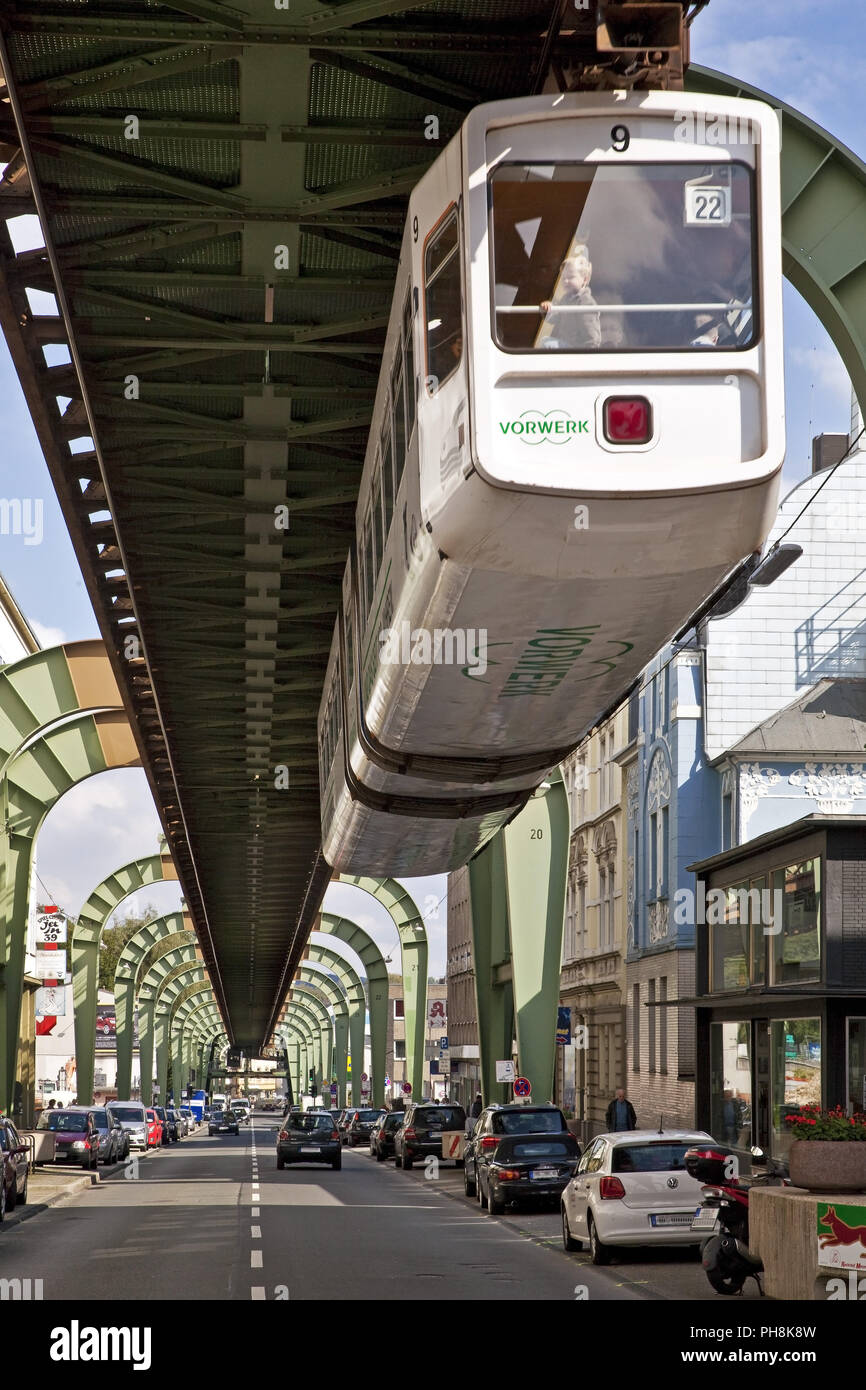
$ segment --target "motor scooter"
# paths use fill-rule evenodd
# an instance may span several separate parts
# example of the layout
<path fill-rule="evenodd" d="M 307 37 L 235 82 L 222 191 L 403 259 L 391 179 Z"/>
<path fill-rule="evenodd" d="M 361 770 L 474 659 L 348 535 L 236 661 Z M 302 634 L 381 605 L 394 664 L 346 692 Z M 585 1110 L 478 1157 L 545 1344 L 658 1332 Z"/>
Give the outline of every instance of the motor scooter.
<path fill-rule="evenodd" d="M 692 1231 L 708 1231 L 708 1237 L 701 1246 L 702 1264 L 711 1285 L 719 1294 L 740 1295 L 748 1277 L 754 1278 L 763 1297 L 761 1278 L 763 1263 L 749 1248 L 749 1195 L 752 1187 L 789 1185 L 786 1167 L 756 1147 L 742 1157 L 751 1161 L 751 1166 L 765 1168 L 763 1173 L 740 1176 L 740 1152 L 727 1146 L 714 1144 L 693 1147 L 684 1154 L 685 1167 L 690 1176 L 702 1182 L 702 1204 L 692 1223 Z"/>

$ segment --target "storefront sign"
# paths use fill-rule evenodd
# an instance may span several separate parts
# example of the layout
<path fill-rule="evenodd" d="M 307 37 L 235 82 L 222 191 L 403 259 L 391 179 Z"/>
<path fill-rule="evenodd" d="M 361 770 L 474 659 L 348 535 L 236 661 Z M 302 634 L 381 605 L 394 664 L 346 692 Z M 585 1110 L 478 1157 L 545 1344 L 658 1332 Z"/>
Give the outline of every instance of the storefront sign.
<path fill-rule="evenodd" d="M 50 912 L 43 911 L 36 914 L 35 919 L 35 941 L 37 946 L 50 945 L 64 945 L 67 940 L 67 920 L 65 915 L 56 911 Z"/>
<path fill-rule="evenodd" d="M 38 979 L 56 979 L 63 980 L 66 973 L 66 949 L 53 951 L 41 950 L 36 952 L 34 973 Z"/>
<path fill-rule="evenodd" d="M 571 1007 L 559 1006 L 556 1033 L 556 1044 L 563 1046 L 571 1044 Z"/>
<path fill-rule="evenodd" d="M 819 1202 L 817 1208 L 818 1264 L 822 1267 L 852 1270 L 866 1270 L 866 1206 L 854 1206 Z"/>

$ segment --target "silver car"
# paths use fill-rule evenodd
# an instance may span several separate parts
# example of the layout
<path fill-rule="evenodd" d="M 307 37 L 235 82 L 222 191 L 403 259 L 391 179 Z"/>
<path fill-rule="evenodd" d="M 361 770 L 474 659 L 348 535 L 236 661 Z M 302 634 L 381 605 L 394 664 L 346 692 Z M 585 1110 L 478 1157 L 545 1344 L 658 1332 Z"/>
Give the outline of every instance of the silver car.
<path fill-rule="evenodd" d="M 145 1106 L 138 1102 L 111 1102 L 106 1108 L 119 1122 L 123 1128 L 128 1133 L 130 1148 L 135 1149 L 147 1150 L 148 1125 Z"/>

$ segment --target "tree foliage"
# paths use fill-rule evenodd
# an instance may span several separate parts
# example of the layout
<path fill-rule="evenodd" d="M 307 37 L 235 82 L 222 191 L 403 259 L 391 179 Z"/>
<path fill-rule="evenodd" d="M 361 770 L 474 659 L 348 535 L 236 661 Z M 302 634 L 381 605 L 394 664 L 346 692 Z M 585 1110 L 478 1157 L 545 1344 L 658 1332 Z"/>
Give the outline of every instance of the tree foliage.
<path fill-rule="evenodd" d="M 121 919 L 105 929 L 102 935 L 99 959 L 99 988 L 113 991 L 115 972 L 119 958 L 127 942 L 138 930 L 159 915 L 157 910 L 152 904 L 148 904 L 137 912 L 129 912 Z"/>

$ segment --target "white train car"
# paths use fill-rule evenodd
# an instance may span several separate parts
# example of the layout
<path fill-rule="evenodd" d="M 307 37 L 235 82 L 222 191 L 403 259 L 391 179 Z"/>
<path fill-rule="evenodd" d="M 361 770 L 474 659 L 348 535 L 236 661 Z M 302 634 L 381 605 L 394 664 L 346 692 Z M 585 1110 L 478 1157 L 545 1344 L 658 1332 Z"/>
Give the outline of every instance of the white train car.
<path fill-rule="evenodd" d="M 449 870 L 463 863 L 500 827 L 734 565 L 762 545 L 774 517 L 784 450 L 779 149 L 777 114 L 761 103 L 679 93 L 615 92 L 536 97 L 479 106 L 418 185 L 410 203 L 357 513 L 356 544 L 349 558 L 319 718 L 324 855 L 337 871 L 418 874 Z"/>

